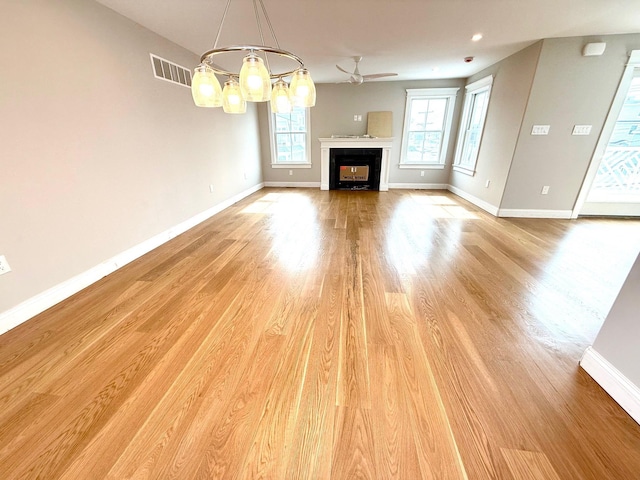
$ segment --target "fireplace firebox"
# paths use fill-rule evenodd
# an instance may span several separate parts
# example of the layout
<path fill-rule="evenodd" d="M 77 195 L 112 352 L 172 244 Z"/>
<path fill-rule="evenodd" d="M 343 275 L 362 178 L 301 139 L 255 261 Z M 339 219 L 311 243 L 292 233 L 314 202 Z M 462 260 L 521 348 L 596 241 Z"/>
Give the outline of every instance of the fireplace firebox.
<path fill-rule="evenodd" d="M 392 149 L 394 138 L 380 138 L 349 136 L 343 136 L 337 135 L 329 138 L 325 137 L 319 138 L 321 149 L 320 165 L 321 169 L 321 177 L 320 190 L 330 190 L 330 182 L 335 182 L 335 177 L 332 177 L 330 170 L 330 151 L 336 149 L 381 149 L 382 158 L 381 159 L 380 170 L 376 190 L 381 191 L 389 191 L 389 178 L 391 147 Z"/>
<path fill-rule="evenodd" d="M 329 158 L 329 190 L 374 190 L 376 191 L 380 189 L 380 179 L 382 156 L 382 148 L 331 148 Z"/>

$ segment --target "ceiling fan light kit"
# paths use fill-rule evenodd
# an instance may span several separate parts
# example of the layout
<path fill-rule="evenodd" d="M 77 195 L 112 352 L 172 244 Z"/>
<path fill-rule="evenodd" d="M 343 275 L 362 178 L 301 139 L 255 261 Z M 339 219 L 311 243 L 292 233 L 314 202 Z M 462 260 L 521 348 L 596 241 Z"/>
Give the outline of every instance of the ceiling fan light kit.
<path fill-rule="evenodd" d="M 261 102 L 270 101 L 275 113 L 289 113 L 293 105 L 307 107 L 315 106 L 316 96 L 315 86 L 309 72 L 305 67 L 303 61 L 296 55 L 280 48 L 265 7 L 262 0 L 252 0 L 257 25 L 262 45 L 237 45 L 218 48 L 218 43 L 231 1 L 227 0 L 222 18 L 212 50 L 205 52 L 201 57 L 201 62 L 194 70 L 192 81 L 192 96 L 196 106 L 212 108 L 222 106 L 225 113 L 244 113 L 246 109 L 246 102 Z M 239 72 L 227 70 L 215 63 L 216 57 L 236 52 L 247 52 Z M 289 60 L 296 66 L 292 69 L 275 72 L 271 71 L 267 54 L 275 55 Z M 265 46 L 259 10 L 260 9 L 276 45 L 275 47 Z M 216 74 L 229 77 L 222 89 Z M 283 78 L 291 76 L 291 86 L 287 86 Z M 271 79 L 277 79 L 275 86 L 271 85 Z"/>
<path fill-rule="evenodd" d="M 359 85 L 367 81 L 380 78 L 393 76 L 397 76 L 397 73 L 384 73 L 368 74 L 364 75 L 360 74 L 359 69 L 359 63 L 362 59 L 362 56 L 354 56 L 353 59 L 355 63 L 355 67 L 353 72 L 348 71 L 336 64 L 336 68 L 340 71 L 348 75 L 349 75 L 349 79 L 345 81 L 338 83 L 349 83 Z"/>

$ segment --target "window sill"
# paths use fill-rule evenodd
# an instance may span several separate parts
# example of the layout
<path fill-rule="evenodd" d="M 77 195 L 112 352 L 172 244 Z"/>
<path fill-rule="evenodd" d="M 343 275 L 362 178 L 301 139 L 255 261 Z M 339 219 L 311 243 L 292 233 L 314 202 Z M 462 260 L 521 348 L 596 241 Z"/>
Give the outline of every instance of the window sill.
<path fill-rule="evenodd" d="M 397 168 L 404 169 L 418 169 L 422 170 L 429 169 L 444 169 L 446 165 L 442 164 L 436 164 L 432 163 L 418 164 L 410 163 L 412 164 L 400 163 Z"/>
<path fill-rule="evenodd" d="M 312 167 L 312 163 L 276 163 L 278 164 L 272 163 L 271 166 L 273 168 L 293 169 L 300 168 L 307 168 L 307 169 Z"/>
<path fill-rule="evenodd" d="M 475 170 L 474 170 L 457 165 L 453 165 L 453 170 L 464 174 L 466 175 L 473 176 L 475 175 Z"/>

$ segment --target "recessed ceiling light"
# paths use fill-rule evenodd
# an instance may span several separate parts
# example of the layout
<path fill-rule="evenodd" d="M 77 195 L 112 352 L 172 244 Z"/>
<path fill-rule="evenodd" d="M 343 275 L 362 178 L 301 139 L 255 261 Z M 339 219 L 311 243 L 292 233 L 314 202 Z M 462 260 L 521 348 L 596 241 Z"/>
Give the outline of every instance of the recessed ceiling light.
<path fill-rule="evenodd" d="M 476 42 L 482 39 L 483 37 L 484 36 L 480 33 L 476 33 L 478 34 L 474 34 L 471 38 L 472 41 Z"/>

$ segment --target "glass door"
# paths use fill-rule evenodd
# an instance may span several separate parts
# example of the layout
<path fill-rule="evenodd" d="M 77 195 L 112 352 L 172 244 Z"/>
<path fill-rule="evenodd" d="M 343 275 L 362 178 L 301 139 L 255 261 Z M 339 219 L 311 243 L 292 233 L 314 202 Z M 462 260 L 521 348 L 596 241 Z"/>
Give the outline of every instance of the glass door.
<path fill-rule="evenodd" d="M 636 68 L 619 113 L 584 205 L 579 213 L 583 215 L 640 215 L 640 69 Z"/>

